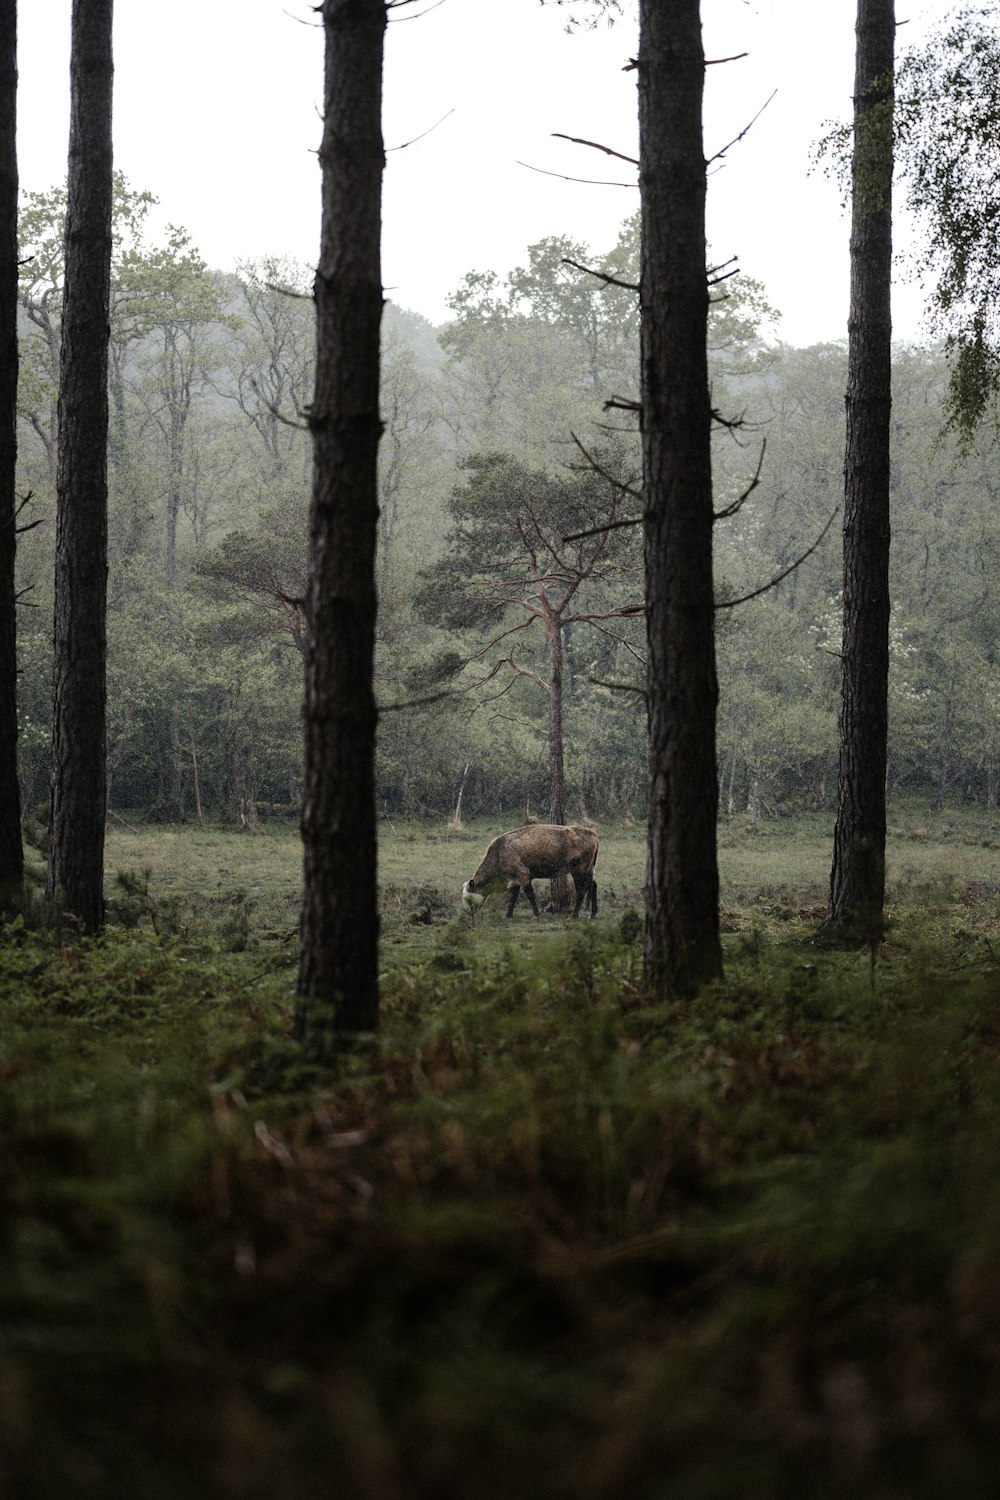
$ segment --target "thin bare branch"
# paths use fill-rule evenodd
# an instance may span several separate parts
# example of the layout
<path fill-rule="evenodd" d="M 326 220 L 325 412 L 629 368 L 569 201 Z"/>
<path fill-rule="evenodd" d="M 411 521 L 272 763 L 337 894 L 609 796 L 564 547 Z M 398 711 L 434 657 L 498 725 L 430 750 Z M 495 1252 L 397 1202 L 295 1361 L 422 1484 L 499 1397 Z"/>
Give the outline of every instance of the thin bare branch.
<path fill-rule="evenodd" d="M 735 418 L 724 418 L 717 408 L 713 408 L 711 412 L 712 421 L 720 428 L 731 433 L 742 431 L 746 425 L 745 414 Z"/>
<path fill-rule="evenodd" d="M 713 514 L 713 520 L 717 521 L 730 518 L 736 515 L 759 484 L 766 448 L 766 437 L 761 442 L 761 448 L 755 472 L 748 486 L 734 502 Z"/>
<path fill-rule="evenodd" d="M 553 132 L 554 138 L 562 139 L 575 144 L 579 144 L 597 150 L 608 156 L 616 158 L 638 167 L 638 160 L 601 144 L 587 139 L 574 137 L 558 132 Z"/>
<path fill-rule="evenodd" d="M 528 619 L 520 621 L 489 640 L 479 649 L 468 656 L 464 664 L 467 665 L 480 660 L 507 638 L 529 628 L 535 620 L 542 617 L 539 610 L 533 609 Z M 494 675 L 499 666 L 505 658 L 501 658 L 501 662 L 491 670 L 489 677 L 482 679 L 476 685 L 480 685 Z"/>
<path fill-rule="evenodd" d="M 639 284 L 624 281 L 611 275 L 586 266 L 568 257 L 564 257 L 561 263 L 572 267 L 583 273 L 594 277 L 608 284 L 637 293 L 640 289 Z"/>
<path fill-rule="evenodd" d="M 294 300 L 313 301 L 313 292 L 300 292 L 279 283 L 269 281 L 265 281 L 263 285 L 270 290 Z"/>
<path fill-rule="evenodd" d="M 575 433 L 571 431 L 570 437 L 585 459 L 589 468 L 605 480 L 620 493 L 626 494 L 637 500 L 642 501 L 642 491 L 616 478 L 595 459 Z M 584 532 L 563 537 L 564 542 L 577 540 L 592 534 L 597 534 L 597 530 L 593 532 Z M 631 522 L 625 523 L 617 522 L 613 525 L 632 524 Z"/>
<path fill-rule="evenodd" d="M 603 524 L 593 528 L 569 535 L 562 539 L 566 542 L 585 539 L 593 536 L 642 524 L 642 517 L 633 517 Z"/>
<path fill-rule="evenodd" d="M 709 278 L 715 277 L 716 273 L 723 271 L 728 266 L 733 265 L 737 258 L 735 255 L 730 257 L 726 260 L 713 266 L 708 267 L 705 275 Z M 710 279 L 708 284 L 713 284 Z"/>
<path fill-rule="evenodd" d="M 284 415 L 275 404 L 266 398 L 262 387 L 256 379 L 251 379 L 250 384 L 251 389 L 261 398 L 264 409 L 280 424 L 290 428 L 295 431 L 304 432 L 309 431 L 308 420 L 294 420 Z M 299 416 L 308 418 L 308 408 Z"/>
<path fill-rule="evenodd" d="M 425 138 L 435 130 L 448 118 L 456 112 L 454 106 L 438 119 L 434 124 L 418 135 L 404 142 L 400 146 L 386 147 L 386 152 L 395 151 L 401 151 Z M 416 16 L 401 18 L 406 20 L 419 19 Z M 444 0 L 439 0 L 440 4 Z"/>
<path fill-rule="evenodd" d="M 728 150 L 744 138 L 776 95 L 777 90 L 773 90 L 769 97 L 740 133 L 722 148 L 706 161 L 706 168 L 714 162 L 723 158 Z M 732 59 L 723 59 L 727 61 Z"/>
<path fill-rule="evenodd" d="M 636 189 L 639 184 L 635 183 L 618 182 L 611 180 L 585 179 L 570 175 L 547 170 L 516 159 L 516 164 L 534 172 L 553 177 L 566 181 L 587 185 L 611 186 Z"/>
<path fill-rule="evenodd" d="M 389 713 L 398 712 L 420 707 L 433 705 L 450 698 L 464 696 L 464 691 L 457 689 L 444 689 L 436 693 L 400 702 L 386 704 L 380 702 L 377 707 L 380 716 Z"/>
<path fill-rule="evenodd" d="M 593 625 L 596 630 L 625 649 L 630 654 L 645 668 L 646 663 L 645 657 L 633 647 L 631 643 L 623 636 L 616 632 L 606 628 L 603 624 L 599 623 L 600 620 L 609 617 L 587 617 L 587 622 Z"/>
<path fill-rule="evenodd" d="M 839 505 L 833 512 L 814 543 L 790 565 L 764 585 L 736 599 L 716 601 L 715 609 L 733 608 L 760 596 L 775 587 L 799 567 L 816 551 L 839 513 Z"/>
<path fill-rule="evenodd" d="M 12 516 L 9 516 L 3 525 L 3 529 L 7 530 L 12 524 L 15 536 L 24 534 L 45 523 L 46 516 L 42 516 L 33 521 L 20 525 L 16 523 L 24 510 L 33 501 L 33 492 L 29 490 L 24 496 L 20 498 Z"/>

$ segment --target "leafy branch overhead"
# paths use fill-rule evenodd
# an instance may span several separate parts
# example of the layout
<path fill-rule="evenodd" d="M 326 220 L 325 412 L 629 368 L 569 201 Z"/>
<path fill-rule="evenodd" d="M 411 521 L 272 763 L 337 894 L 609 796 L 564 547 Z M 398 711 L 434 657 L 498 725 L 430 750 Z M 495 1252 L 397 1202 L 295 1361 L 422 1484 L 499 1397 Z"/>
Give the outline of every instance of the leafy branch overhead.
<path fill-rule="evenodd" d="M 915 217 L 921 233 L 907 255 L 908 273 L 925 290 L 928 329 L 944 341 L 949 367 L 949 388 L 945 411 L 946 424 L 967 441 L 987 413 L 1000 388 L 1000 38 L 997 5 L 965 5 L 952 12 L 926 40 L 901 54 L 895 73 L 894 159 L 905 205 Z M 849 125 L 837 125 L 829 131 L 816 152 L 832 161 L 832 170 L 846 183 L 852 138 Z"/>

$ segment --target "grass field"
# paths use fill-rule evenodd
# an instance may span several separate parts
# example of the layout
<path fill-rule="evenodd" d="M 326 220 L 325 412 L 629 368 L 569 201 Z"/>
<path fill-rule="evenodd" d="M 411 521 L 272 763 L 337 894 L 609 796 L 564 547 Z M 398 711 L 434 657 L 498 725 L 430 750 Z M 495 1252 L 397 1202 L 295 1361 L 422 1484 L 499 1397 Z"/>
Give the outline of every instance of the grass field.
<path fill-rule="evenodd" d="M 118 874 L 147 885 L 151 905 L 164 907 L 163 920 L 193 934 L 236 917 L 248 940 L 287 943 L 294 939 L 301 888 L 301 846 L 295 825 L 266 823 L 250 833 L 213 828 L 118 825 L 109 828 L 106 851 L 109 899 L 122 900 Z M 755 823 L 738 818 L 720 828 L 719 858 L 724 926 L 734 933 L 794 919 L 807 926 L 827 897 L 832 843 L 832 816 L 813 815 Z M 462 921 L 459 891 L 491 839 L 508 823 L 474 824 L 455 832 L 446 823 L 383 823 L 380 828 L 379 877 L 388 961 L 425 948 L 429 930 Z M 887 888 L 890 919 L 910 903 L 976 901 L 1000 892 L 1000 815 L 962 808 L 934 814 L 922 804 L 890 813 L 887 849 Z M 642 911 L 645 874 L 645 831 L 641 826 L 599 826 L 601 844 L 597 871 L 602 919 L 618 921 L 627 909 Z M 493 897 L 476 921 L 488 945 L 505 926 L 502 901 Z M 530 914 L 522 899 L 511 929 L 530 934 Z M 550 935 L 564 931 L 564 918 L 548 916 L 539 924 Z"/>
<path fill-rule="evenodd" d="M 300 863 L 295 830 L 113 829 L 106 859 L 115 918 L 100 943 L 13 926 L 0 941 L 0 1495 L 32 1500 L 600 1500 L 936 1499 L 995 1496 L 1000 1462 L 1000 1184 L 994 1166 L 1000 1117 L 1000 855 L 993 816 L 912 809 L 894 813 L 890 846 L 891 939 L 877 961 L 812 945 L 830 860 L 828 819 L 728 825 L 720 832 L 727 977 L 690 1003 L 650 1006 L 642 993 L 640 949 L 622 918 L 642 902 L 642 831 L 602 828 L 601 911 L 595 924 L 486 909 L 473 927 L 458 909 L 458 890 L 497 827 L 385 826 L 382 831 L 383 1017 L 381 1032 L 320 1069 L 289 1040 Z"/>

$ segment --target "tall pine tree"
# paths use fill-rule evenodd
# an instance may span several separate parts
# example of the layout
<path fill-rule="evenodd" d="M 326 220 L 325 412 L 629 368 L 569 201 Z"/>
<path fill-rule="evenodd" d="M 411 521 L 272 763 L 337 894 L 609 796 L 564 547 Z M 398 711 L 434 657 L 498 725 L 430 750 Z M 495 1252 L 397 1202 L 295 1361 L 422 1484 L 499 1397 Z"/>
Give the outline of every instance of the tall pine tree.
<path fill-rule="evenodd" d="M 647 982 L 654 994 L 688 993 L 721 973 L 716 821 L 718 796 L 714 731 L 718 694 L 714 646 L 712 422 L 707 365 L 708 291 L 705 270 L 706 169 L 702 127 L 704 63 L 699 0 L 639 0 L 640 38 L 638 54 L 642 247 L 641 282 L 641 415 L 644 473 L 644 525 L 648 652 L 649 810 L 645 960 Z"/>
<path fill-rule="evenodd" d="M 374 771 L 376 719 L 373 679 L 376 613 L 375 561 L 378 514 L 377 458 L 382 426 L 379 413 L 380 324 L 383 302 L 380 245 L 383 145 L 381 131 L 382 66 L 387 7 L 383 0 L 324 0 L 325 68 L 324 124 L 320 155 L 322 174 L 321 252 L 315 280 L 317 331 L 315 392 L 309 416 L 314 451 L 307 614 L 304 793 L 303 797 L 304 881 L 296 1033 L 316 1055 L 330 1051 L 335 1033 L 371 1030 L 378 1021 L 378 937 Z"/>
<path fill-rule="evenodd" d="M 59 385 L 52 762 L 47 899 L 51 906 L 73 917 L 87 932 L 103 927 L 103 865 L 105 825 L 108 361 L 112 214 L 112 0 L 73 0 L 71 27 L 71 100 L 64 288 Z"/>
<path fill-rule="evenodd" d="M 17 757 L 16 610 L 15 562 L 17 505 L 15 489 L 18 356 L 16 319 L 18 284 L 16 113 L 16 0 L 0 0 L 0 914 L 11 914 L 19 905 L 22 893 L 23 861 Z"/>
<path fill-rule="evenodd" d="M 844 613 L 841 678 L 840 745 L 837 810 L 827 928 L 830 933 L 874 943 L 882 936 L 884 918 L 888 680 L 890 508 L 891 306 L 893 126 L 894 0 L 858 0 L 852 193 L 851 261 L 843 545 Z"/>

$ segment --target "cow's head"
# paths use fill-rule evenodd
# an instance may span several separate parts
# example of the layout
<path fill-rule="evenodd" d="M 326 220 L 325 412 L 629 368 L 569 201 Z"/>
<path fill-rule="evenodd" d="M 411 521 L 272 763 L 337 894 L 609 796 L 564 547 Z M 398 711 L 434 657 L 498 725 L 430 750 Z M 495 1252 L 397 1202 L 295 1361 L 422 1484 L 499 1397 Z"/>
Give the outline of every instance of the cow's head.
<path fill-rule="evenodd" d="M 474 879 L 469 879 L 462 886 L 462 905 L 469 914 L 474 916 L 476 911 L 482 906 L 486 897 L 474 889 Z"/>

